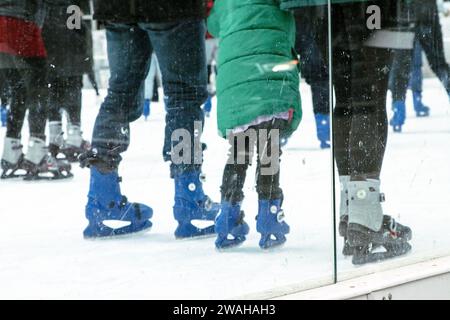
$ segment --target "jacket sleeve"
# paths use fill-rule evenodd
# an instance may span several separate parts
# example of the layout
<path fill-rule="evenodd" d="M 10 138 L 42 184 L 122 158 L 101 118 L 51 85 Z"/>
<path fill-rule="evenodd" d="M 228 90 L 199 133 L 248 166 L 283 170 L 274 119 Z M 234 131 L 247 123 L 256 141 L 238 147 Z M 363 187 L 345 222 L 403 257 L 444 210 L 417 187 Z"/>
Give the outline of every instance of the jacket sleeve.
<path fill-rule="evenodd" d="M 211 11 L 209 16 L 207 20 L 207 23 L 208 31 L 213 37 L 218 38 L 220 37 L 220 15 L 217 9 L 217 6 L 214 6 Z"/>

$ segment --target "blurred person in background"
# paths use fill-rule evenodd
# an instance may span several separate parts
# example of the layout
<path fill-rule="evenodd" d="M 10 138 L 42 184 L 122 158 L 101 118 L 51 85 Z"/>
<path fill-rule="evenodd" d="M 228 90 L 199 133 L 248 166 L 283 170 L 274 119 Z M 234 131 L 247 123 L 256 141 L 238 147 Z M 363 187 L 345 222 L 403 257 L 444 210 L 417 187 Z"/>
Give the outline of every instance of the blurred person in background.
<path fill-rule="evenodd" d="M 47 54 L 41 32 L 41 28 L 45 18 L 45 5 L 43 1 L 35 0 L 0 0 L 0 69 L 2 69 L 10 90 L 11 97 L 9 114 L 7 120 L 7 130 L 4 142 L 1 164 L 2 170 L 2 178 L 12 178 L 24 175 L 26 180 L 45 179 L 59 179 L 71 177 L 70 170 L 70 164 L 56 159 L 50 156 L 46 144 L 45 128 L 47 117 L 47 108 L 42 98 L 47 87 L 46 80 L 46 60 Z M 27 109 L 28 115 L 30 136 L 26 156 L 22 150 L 21 133 Z"/>
<path fill-rule="evenodd" d="M 48 10 L 42 32 L 43 37 L 47 52 L 47 77 L 46 81 L 48 85 L 47 95 L 44 99 L 49 111 L 49 150 L 55 158 L 60 152 L 71 162 L 76 161 L 79 154 L 90 149 L 90 144 L 82 138 L 81 121 L 83 74 L 93 74 L 92 34 L 89 21 L 81 19 L 80 28 L 69 29 L 67 25 L 68 16 L 67 9 L 72 5 L 77 5 L 80 9 L 89 10 L 89 0 L 47 0 L 47 6 Z M 65 139 L 62 125 L 62 110 L 67 114 L 67 126 Z"/>
<path fill-rule="evenodd" d="M 390 88 L 392 92 L 392 107 L 394 114 L 390 122 L 394 132 L 401 132 L 406 118 L 406 92 L 410 83 L 413 96 L 414 107 L 417 117 L 429 116 L 430 108 L 424 105 L 422 101 L 422 49 L 425 53 L 428 61 L 432 70 L 439 79 L 450 98 L 450 68 L 446 60 L 443 43 L 442 27 L 441 27 L 438 7 L 444 15 L 448 15 L 448 9 L 444 8 L 442 0 L 439 6 L 436 0 L 414 0 L 404 9 L 414 25 L 415 37 L 415 45 L 414 50 L 395 50 L 394 62 L 391 74 L 390 84 Z"/>

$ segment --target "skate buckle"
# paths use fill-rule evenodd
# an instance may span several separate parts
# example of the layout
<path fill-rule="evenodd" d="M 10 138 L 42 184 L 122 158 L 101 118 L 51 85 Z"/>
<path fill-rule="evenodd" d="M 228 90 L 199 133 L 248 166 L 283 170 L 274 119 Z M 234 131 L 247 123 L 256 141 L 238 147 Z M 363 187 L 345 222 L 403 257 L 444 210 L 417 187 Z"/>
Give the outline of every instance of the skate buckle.
<path fill-rule="evenodd" d="M 380 193 L 380 202 L 382 203 L 386 201 L 386 198 L 384 193 Z"/>
<path fill-rule="evenodd" d="M 277 215 L 277 219 L 278 223 L 282 223 L 285 219 L 285 215 L 284 210 L 280 210 Z"/>

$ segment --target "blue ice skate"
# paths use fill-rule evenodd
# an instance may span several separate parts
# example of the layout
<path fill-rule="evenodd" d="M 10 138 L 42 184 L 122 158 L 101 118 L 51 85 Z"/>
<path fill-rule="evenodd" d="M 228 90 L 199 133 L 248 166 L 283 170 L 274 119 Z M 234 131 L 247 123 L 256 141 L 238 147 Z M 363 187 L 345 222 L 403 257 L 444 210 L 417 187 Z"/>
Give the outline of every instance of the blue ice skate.
<path fill-rule="evenodd" d="M 208 96 L 208 97 L 203 107 L 203 111 L 204 111 L 206 117 L 209 117 L 212 109 L 212 96 Z"/>
<path fill-rule="evenodd" d="M 246 240 L 246 236 L 249 232 L 249 227 L 244 220 L 244 214 L 241 210 L 240 204 L 233 205 L 229 202 L 222 201 L 221 206 L 221 211 L 219 215 L 216 220 L 216 225 L 215 230 L 218 235 L 215 244 L 217 249 L 225 249 L 235 247 L 241 244 Z"/>
<path fill-rule="evenodd" d="M 317 131 L 317 137 L 319 140 L 321 149 L 325 149 L 330 148 L 330 116 L 327 114 L 316 113 L 315 116 Z"/>
<path fill-rule="evenodd" d="M 92 165 L 91 170 L 90 188 L 88 196 L 88 202 L 86 206 L 86 217 L 89 221 L 89 225 L 83 232 L 85 238 L 98 238 L 119 236 L 139 232 L 150 228 L 152 224 L 149 219 L 153 216 L 153 210 L 149 207 L 142 204 L 128 202 L 127 198 L 121 194 L 119 182 L 120 182 L 117 171 L 105 174 L 104 175 Z M 104 224 L 106 220 L 126 221 L 131 223 L 126 226 L 114 229 Z"/>
<path fill-rule="evenodd" d="M 257 230 L 261 235 L 261 239 L 258 245 L 263 249 L 267 249 L 282 245 L 287 241 L 285 235 L 290 232 L 290 227 L 284 220 L 284 213 L 281 207 L 281 200 L 259 200 L 259 209 L 257 217 Z"/>
<path fill-rule="evenodd" d="M 203 190 L 200 172 L 196 171 L 191 172 L 186 172 L 175 178 L 175 203 L 173 209 L 175 219 L 180 223 L 175 231 L 175 236 L 177 239 L 190 238 L 214 234 L 214 224 L 205 228 L 199 228 L 193 225 L 191 221 L 195 220 L 214 221 L 220 209 L 220 205 L 214 202 L 205 194 Z"/>
<path fill-rule="evenodd" d="M 428 117 L 430 113 L 430 109 L 429 107 L 424 105 L 422 101 L 422 93 L 419 91 L 414 91 L 413 94 L 413 101 L 414 107 L 416 114 L 417 117 Z"/>
<path fill-rule="evenodd" d="M 145 119 L 146 122 L 147 120 L 150 115 L 151 111 L 150 106 L 151 102 L 150 99 L 145 99 L 144 104 L 143 111 L 143 115 Z"/>
<path fill-rule="evenodd" d="M 8 112 L 6 106 L 0 106 L 0 117 L 1 127 L 6 127 L 7 125 L 7 120 Z"/>
<path fill-rule="evenodd" d="M 403 101 L 394 101 L 392 107 L 392 108 L 394 112 L 393 118 L 390 120 L 390 124 L 393 128 L 394 132 L 400 132 L 402 131 L 402 127 L 404 124 L 406 116 L 406 111 L 405 102 Z"/>

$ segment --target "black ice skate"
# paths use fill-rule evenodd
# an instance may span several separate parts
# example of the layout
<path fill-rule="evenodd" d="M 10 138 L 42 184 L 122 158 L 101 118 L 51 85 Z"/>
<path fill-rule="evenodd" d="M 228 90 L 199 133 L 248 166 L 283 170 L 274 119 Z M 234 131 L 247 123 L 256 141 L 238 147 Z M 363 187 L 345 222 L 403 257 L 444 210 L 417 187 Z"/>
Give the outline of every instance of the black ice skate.
<path fill-rule="evenodd" d="M 90 143 L 82 138 L 82 132 L 80 126 L 78 125 L 69 124 L 67 130 L 67 138 L 65 142 L 60 151 L 64 154 L 65 158 L 70 162 L 77 162 L 79 161 L 78 157 L 82 154 L 92 149 Z"/>
<path fill-rule="evenodd" d="M 340 197 L 340 208 L 339 235 L 344 238 L 343 255 L 345 256 L 349 256 L 353 255 L 353 250 L 350 246 L 348 242 L 347 236 L 348 218 L 348 207 L 349 203 L 348 196 L 348 185 L 350 181 L 350 176 L 339 176 L 340 184 L 340 188 L 341 192 Z"/>
<path fill-rule="evenodd" d="M 408 253 L 411 249 L 411 245 L 407 242 L 412 239 L 412 233 L 411 229 L 398 223 L 392 218 L 392 217 L 384 215 L 383 220 L 382 229 L 376 232 L 358 224 L 349 224 L 347 232 L 348 242 L 352 249 L 353 255 L 352 263 L 358 265 L 385 260 Z"/>
<path fill-rule="evenodd" d="M 87 140 L 82 140 L 82 142 L 80 146 L 74 146 L 65 144 L 60 150 L 60 151 L 68 161 L 72 163 L 76 162 L 80 162 L 79 161 L 78 157 L 82 154 L 90 150 L 91 146 L 90 142 L 86 141 Z"/>
<path fill-rule="evenodd" d="M 27 154 L 24 161 L 23 166 L 27 172 L 24 180 L 28 181 L 45 180 L 56 180 L 67 179 L 73 177 L 70 163 L 64 159 L 57 159 L 49 154 L 47 149 L 43 140 L 36 138 L 30 138 L 30 142 Z"/>
<path fill-rule="evenodd" d="M 8 179 L 19 178 L 24 177 L 26 173 L 23 166 L 24 156 L 22 150 L 23 146 L 21 144 L 19 139 L 10 138 L 6 137 L 4 141 L 4 148 L 1 163 L 2 172 L 0 178 L 3 179 Z"/>
<path fill-rule="evenodd" d="M 391 217 L 383 214 L 381 203 L 384 201 L 384 196 L 380 191 L 380 180 L 370 179 L 366 181 L 350 181 L 348 187 L 348 222 L 346 234 L 347 253 L 353 254 L 352 263 L 357 265 L 384 260 L 405 254 L 411 250 L 411 246 L 408 242 L 412 237 L 412 233 L 411 229 L 398 223 Z M 340 231 L 345 235 L 344 218 Z"/>

